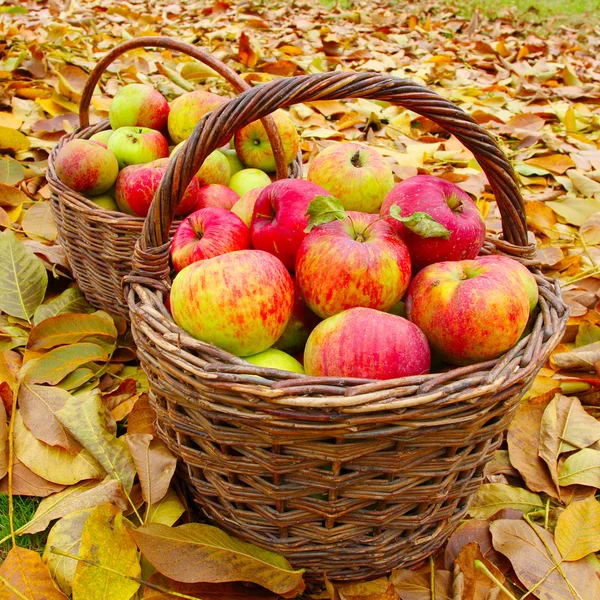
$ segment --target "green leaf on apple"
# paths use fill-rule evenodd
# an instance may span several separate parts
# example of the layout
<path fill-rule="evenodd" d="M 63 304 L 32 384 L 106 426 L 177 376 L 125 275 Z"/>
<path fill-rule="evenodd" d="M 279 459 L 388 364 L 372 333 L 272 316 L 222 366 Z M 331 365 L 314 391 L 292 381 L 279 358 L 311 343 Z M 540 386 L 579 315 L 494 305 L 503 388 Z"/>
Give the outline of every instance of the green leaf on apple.
<path fill-rule="evenodd" d="M 451 232 L 443 225 L 437 221 L 426 212 L 415 212 L 405 218 L 401 216 L 399 207 L 393 204 L 390 210 L 390 216 L 396 219 L 404 224 L 406 228 L 415 233 L 421 237 L 428 238 L 441 237 L 448 240 Z"/>
<path fill-rule="evenodd" d="M 327 196 L 321 195 L 316 197 L 310 202 L 305 216 L 309 216 L 308 224 L 304 231 L 308 234 L 314 227 L 337 220 L 343 220 L 348 216 L 346 211 L 340 200 L 332 196 Z"/>

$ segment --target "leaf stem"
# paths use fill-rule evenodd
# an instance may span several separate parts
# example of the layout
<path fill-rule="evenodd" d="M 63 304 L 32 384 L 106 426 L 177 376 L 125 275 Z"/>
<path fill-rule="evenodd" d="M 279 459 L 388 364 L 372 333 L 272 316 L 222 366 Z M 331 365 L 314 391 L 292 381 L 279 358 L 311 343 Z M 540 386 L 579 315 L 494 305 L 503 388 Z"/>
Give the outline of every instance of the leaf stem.
<path fill-rule="evenodd" d="M 26 596 L 17 589 L 4 577 L 0 575 L 0 582 L 14 594 L 19 598 L 22 600 L 35 600 Z"/>
<path fill-rule="evenodd" d="M 432 556 L 429 557 L 430 569 L 430 582 L 431 600 L 436 600 L 436 596 L 435 573 L 435 564 Z"/>
<path fill-rule="evenodd" d="M 550 498 L 548 497 L 546 501 L 545 510 L 544 523 L 544 527 L 547 531 L 548 530 L 549 520 L 549 510 Z"/>
<path fill-rule="evenodd" d="M 475 568 L 483 573 L 487 577 L 511 600 L 517 600 L 513 594 L 495 577 L 482 561 L 478 560 L 474 560 L 474 564 Z"/>
<path fill-rule="evenodd" d="M 171 590 L 162 586 L 148 582 L 140 578 L 128 575 L 111 568 L 73 554 L 66 552 L 54 547 L 50 547 L 50 553 L 76 560 L 101 569 L 138 583 L 143 586 L 180 598 L 184 598 L 190 600 L 201 600 L 196 596 L 192 596 Z"/>
<path fill-rule="evenodd" d="M 17 399 L 20 386 L 20 381 L 17 381 L 16 388 L 13 392 L 11 411 L 11 415 L 9 424 L 8 439 L 8 479 L 7 483 L 8 505 L 8 511 L 10 532 L 10 536 L 12 543 L 12 547 L 16 546 L 15 532 L 14 527 L 14 519 L 13 484 L 14 447 L 14 427 L 15 423 Z"/>

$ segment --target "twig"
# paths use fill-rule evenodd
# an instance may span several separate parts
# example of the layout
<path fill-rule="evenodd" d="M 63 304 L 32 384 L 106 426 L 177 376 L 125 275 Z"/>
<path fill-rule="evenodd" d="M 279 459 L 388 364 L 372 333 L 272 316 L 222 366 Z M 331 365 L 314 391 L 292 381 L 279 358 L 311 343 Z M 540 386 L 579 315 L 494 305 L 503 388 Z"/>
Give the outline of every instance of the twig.
<path fill-rule="evenodd" d="M 20 386 L 20 382 L 17 382 L 16 390 L 13 390 L 13 394 L 11 410 L 11 415 L 9 424 L 8 439 L 8 449 L 9 453 L 8 458 L 8 479 L 7 483 L 8 505 L 8 510 L 10 533 L 12 547 L 16 546 L 15 532 L 14 527 L 14 520 L 13 485 L 14 444 L 14 428 L 16 413 L 17 398 Z"/>
<path fill-rule="evenodd" d="M 18 590 L 4 577 L 0 575 L 0 582 L 14 594 L 19 598 L 22 600 L 35 600 L 26 596 Z"/>
<path fill-rule="evenodd" d="M 429 557 L 430 569 L 430 584 L 431 596 L 431 600 L 436 600 L 436 596 L 435 573 L 435 564 L 432 556 Z"/>

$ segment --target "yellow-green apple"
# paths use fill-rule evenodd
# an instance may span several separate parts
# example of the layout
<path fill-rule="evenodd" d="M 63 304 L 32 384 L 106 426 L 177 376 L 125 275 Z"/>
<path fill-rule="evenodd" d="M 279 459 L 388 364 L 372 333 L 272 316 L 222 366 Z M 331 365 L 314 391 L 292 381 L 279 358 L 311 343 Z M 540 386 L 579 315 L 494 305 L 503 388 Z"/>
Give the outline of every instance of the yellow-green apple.
<path fill-rule="evenodd" d="M 117 159 L 113 153 L 101 145 L 92 141 L 79 139 L 67 142 L 60 150 L 55 161 L 55 167 L 58 178 L 67 186 L 73 190 L 88 195 L 97 195 L 105 192 L 112 187 L 117 177 L 119 169 Z"/>
<path fill-rule="evenodd" d="M 529 269 L 519 262 L 506 256 L 498 255 L 489 255 L 485 256 L 477 257 L 477 260 L 487 264 L 496 264 L 504 266 L 508 269 L 513 269 L 516 275 L 520 280 L 524 286 L 529 298 L 530 312 L 538 305 L 539 295 L 538 285 L 535 278 Z"/>
<path fill-rule="evenodd" d="M 316 326 L 307 341 L 304 354 L 304 368 L 309 376 L 354 377 L 376 379 L 390 379 L 428 373 L 430 368 L 430 348 L 426 337 L 420 329 L 408 320 L 398 316 L 368 308 L 358 307 L 344 311 L 326 319 Z"/>
<path fill-rule="evenodd" d="M 425 333 L 433 349 L 443 361 L 458 365 L 465 365 L 496 358 L 508 350 L 517 342 L 527 323 L 529 314 L 529 299 L 523 284 L 514 274 L 512 268 L 496 263 L 483 263 L 477 259 L 436 263 L 423 268 L 413 279 L 406 294 L 405 303 L 408 318 Z"/>
<path fill-rule="evenodd" d="M 112 129 L 116 130 L 123 126 L 143 127 L 162 131 L 166 130 L 169 111 L 169 105 L 166 99 L 156 90 L 152 86 L 141 84 L 132 84 L 122 87 L 115 95 L 109 107 L 109 118 Z"/>
<path fill-rule="evenodd" d="M 236 152 L 235 149 L 230 148 L 220 149 L 220 150 L 227 159 L 229 163 L 230 169 L 230 175 L 232 176 L 239 171 L 246 168 L 243 162 L 241 161 Z"/>
<path fill-rule="evenodd" d="M 119 209 L 123 212 L 143 217 L 147 215 L 153 197 L 167 169 L 169 158 L 152 161 L 146 164 L 132 165 L 124 168 L 120 172 L 116 182 L 115 197 Z M 175 213 L 179 216 L 188 214 L 196 207 L 199 189 L 196 179 L 192 179 Z"/>
<path fill-rule="evenodd" d="M 393 205 L 397 206 L 401 217 L 407 218 L 415 214 L 426 213 L 446 230 L 431 235 L 418 229 L 422 223 L 401 222 L 391 218 L 387 219 L 404 240 L 408 246 L 415 272 L 430 264 L 442 261 L 472 259 L 476 257 L 483 245 L 485 234 L 485 225 L 477 206 L 463 190 L 456 185 L 443 179 L 427 175 L 417 175 L 396 184 L 386 197 L 381 208 L 381 215 L 389 215 Z"/>
<path fill-rule="evenodd" d="M 177 144 L 187 139 L 203 116 L 227 101 L 224 97 L 201 90 L 198 90 L 181 95 L 171 102 L 168 118 L 168 129 L 171 139 Z"/>
<path fill-rule="evenodd" d="M 114 197 L 110 194 L 107 193 L 96 196 L 90 198 L 93 203 L 97 205 L 106 210 L 117 211 L 118 213 L 119 209 Z"/>
<path fill-rule="evenodd" d="M 411 263 L 408 248 L 391 226 L 377 215 L 349 211 L 346 218 L 321 225 L 312 230 L 303 240 L 298 250 L 295 267 L 297 281 L 303 297 L 309 308 L 319 316 L 325 318 L 355 307 L 364 307 L 387 311 L 401 299 L 409 284 L 411 275 Z"/>
<path fill-rule="evenodd" d="M 231 209 L 231 211 L 238 215 L 247 226 L 250 227 L 252 219 L 253 211 L 256 200 L 265 186 L 261 187 L 255 188 L 247 192 L 235 203 Z"/>
<path fill-rule="evenodd" d="M 308 224 L 307 210 L 310 203 L 316 196 L 327 195 L 326 190 L 311 182 L 299 179 L 283 179 L 268 185 L 260 194 L 255 203 L 253 215 L 250 229 L 253 248 L 267 251 L 278 257 L 289 270 L 294 270 L 297 251 L 306 234 L 304 230 Z"/>
<path fill-rule="evenodd" d="M 108 149 L 115 154 L 119 164 L 120 169 L 132 165 L 148 163 L 168 156 L 168 143 L 164 136 L 158 131 L 147 128 L 125 126 L 113 132 L 108 141 Z"/>
<path fill-rule="evenodd" d="M 362 144 L 351 142 L 330 145 L 319 153 L 313 160 L 310 165 L 307 178 L 328 190 L 330 194 L 339 199 L 346 210 L 370 213 L 378 213 L 386 196 L 394 186 L 394 179 L 392 171 L 385 159 L 377 151 Z"/>
<path fill-rule="evenodd" d="M 260 169 L 267 172 L 275 171 L 276 165 L 273 151 L 265 129 L 260 121 L 254 121 L 235 133 L 234 140 L 235 150 L 242 162 L 249 167 Z M 300 140 L 294 123 L 284 111 L 278 110 L 272 115 L 281 138 L 286 164 L 290 164 L 297 156 Z"/>
<path fill-rule="evenodd" d="M 314 328 L 321 320 L 318 316 L 309 309 L 302 297 L 297 281 L 294 278 L 294 303 L 291 316 L 286 328 L 281 336 L 274 345 L 274 348 L 294 354 L 301 352 L 311 332 Z"/>
<path fill-rule="evenodd" d="M 194 212 L 182 221 L 173 235 L 171 246 L 171 258 L 174 269 L 178 272 L 190 264 L 226 253 L 250 248 L 250 234 L 246 225 L 235 215 L 229 211 L 219 208 L 203 208 Z"/>
<path fill-rule="evenodd" d="M 258 354 L 244 357 L 244 359 L 248 362 L 257 366 L 276 369 L 304 374 L 304 368 L 300 362 L 288 354 L 280 350 L 274 348 L 270 348 Z"/>
<path fill-rule="evenodd" d="M 282 263 L 271 254 L 257 250 L 240 250 L 191 264 L 178 273 L 173 281 L 170 300 L 173 318 L 177 324 L 197 339 L 217 346 L 237 356 L 249 356 L 266 350 L 280 337 L 286 326 L 291 314 L 293 302 L 293 284 L 290 276 Z"/>
<path fill-rule="evenodd" d="M 98 142 L 107 147 L 108 141 L 113 133 L 112 129 L 101 131 L 93 135 L 88 139 L 91 141 Z"/>
<path fill-rule="evenodd" d="M 199 188 L 196 209 L 211 207 L 220 208 L 230 210 L 240 198 L 238 194 L 225 185 L 215 184 L 210 184 L 208 185 L 204 185 Z"/>
<path fill-rule="evenodd" d="M 250 168 L 252 169 L 243 169 L 234 174 L 230 179 L 228 186 L 241 196 L 256 188 L 268 186 L 271 182 L 271 178 L 264 172 L 258 169 Z"/>
<path fill-rule="evenodd" d="M 215 150 L 207 157 L 198 171 L 196 177 L 200 186 L 213 184 L 228 185 L 230 178 L 230 168 L 228 159 L 218 150 Z"/>

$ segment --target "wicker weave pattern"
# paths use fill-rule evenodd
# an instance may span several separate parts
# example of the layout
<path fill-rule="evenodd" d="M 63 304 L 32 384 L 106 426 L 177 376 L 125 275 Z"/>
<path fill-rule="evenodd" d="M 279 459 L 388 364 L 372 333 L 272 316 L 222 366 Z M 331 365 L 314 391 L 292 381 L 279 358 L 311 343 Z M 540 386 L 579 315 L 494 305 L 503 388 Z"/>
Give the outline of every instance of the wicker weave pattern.
<path fill-rule="evenodd" d="M 111 128 L 108 119 L 89 127 L 89 107 L 94 89 L 104 71 L 115 59 L 128 50 L 143 47 L 161 47 L 185 53 L 208 65 L 225 78 L 238 93 L 250 87 L 234 70 L 199 48 L 167 38 L 148 37 L 130 40 L 118 46 L 105 56 L 92 72 L 83 92 L 80 109 L 80 127 L 73 133 L 63 137 L 50 154 L 48 165 L 47 177 L 51 192 L 51 207 L 59 232 L 59 242 L 64 247 L 76 281 L 89 302 L 95 307 L 129 318 L 127 303 L 122 292 L 122 279 L 132 270 L 132 257 L 136 241 L 141 235 L 144 219 L 113 211 L 104 210 L 82 195 L 70 189 L 58 179 L 54 165 L 58 153 L 65 143 L 74 139 L 88 139 L 92 134 Z M 302 177 L 302 160 L 300 154 L 287 171 L 281 142 L 274 123 L 265 122 L 278 164 L 278 177 Z M 174 222 L 172 232 L 179 222 Z"/>
<path fill-rule="evenodd" d="M 239 537 L 284 554 L 295 566 L 306 568 L 309 580 L 327 574 L 331 580 L 346 581 L 374 577 L 397 567 L 415 565 L 441 545 L 466 511 L 470 497 L 481 483 L 483 467 L 499 444 L 522 395 L 561 337 L 569 315 L 558 285 L 534 269 L 540 292 L 540 311 L 531 333 L 501 358 L 440 373 L 385 381 L 345 378 L 314 378 L 256 366 L 189 336 L 172 321 L 162 302 L 170 281 L 159 276 L 161 261 L 168 261 L 168 232 L 177 198 L 206 155 L 245 123 L 295 101 L 363 96 L 393 101 L 427 116 L 457 135 L 472 150 L 487 173 L 503 214 L 506 240 L 487 240 L 483 253 L 507 253 L 531 265 L 522 200 L 510 166 L 488 134 L 459 109 L 418 85 L 377 74 L 338 73 L 279 80 L 246 92 L 206 117 L 188 141 L 188 154 L 181 153 L 169 169 L 156 196 L 139 243 L 127 290 L 133 330 L 141 363 L 148 374 L 161 437 L 181 459 L 196 501 L 210 520 Z"/>

